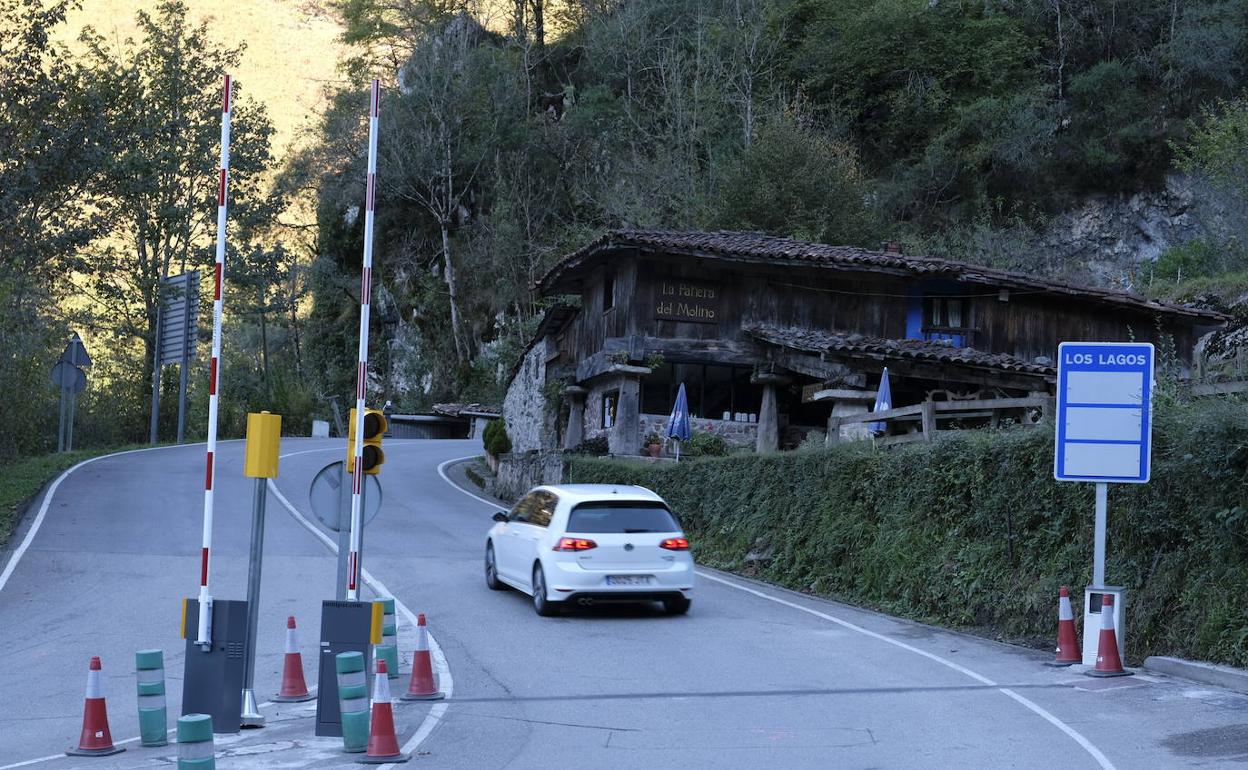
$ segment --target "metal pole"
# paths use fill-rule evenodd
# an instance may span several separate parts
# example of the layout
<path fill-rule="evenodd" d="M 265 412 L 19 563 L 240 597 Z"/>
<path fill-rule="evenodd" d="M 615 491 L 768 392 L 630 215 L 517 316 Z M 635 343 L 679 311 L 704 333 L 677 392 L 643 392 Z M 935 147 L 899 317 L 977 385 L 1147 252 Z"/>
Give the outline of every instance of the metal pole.
<path fill-rule="evenodd" d="M 379 106 L 379 80 L 373 79 L 371 88 L 369 116 L 369 134 L 363 256 L 360 299 L 361 303 L 356 398 L 355 445 L 349 448 L 355 462 L 352 484 L 351 521 L 351 538 L 347 580 L 348 600 L 357 601 L 359 592 L 359 553 L 362 530 L 362 489 L 365 476 L 362 455 L 364 432 L 365 401 L 368 355 L 368 340 L 373 258 L 373 237 Z"/>
<path fill-rule="evenodd" d="M 200 589 L 198 599 L 199 613 L 198 630 L 196 642 L 205 653 L 212 649 L 211 610 L 212 599 L 209 588 L 209 560 L 213 527 L 215 454 L 217 441 L 219 366 L 222 326 L 224 261 L 226 249 L 226 223 L 231 105 L 231 77 L 225 74 L 224 79 L 221 143 L 221 158 L 219 176 L 217 231 L 214 277 L 213 327 L 210 372 L 205 485 L 201 557 Z"/>
<path fill-rule="evenodd" d="M 190 321 L 191 282 L 185 267 L 185 260 L 183 260 L 182 268 L 184 305 L 183 310 L 182 344 L 179 375 L 179 393 L 177 431 L 176 440 L 179 445 L 184 442 L 188 380 Z"/>
<path fill-rule="evenodd" d="M 339 467 L 338 545 L 336 601 L 346 601 L 348 560 L 348 553 L 350 545 L 350 500 L 348 478 L 345 461 Z"/>
<path fill-rule="evenodd" d="M 60 386 L 60 399 L 59 412 L 58 435 L 58 453 L 64 452 L 65 429 L 66 407 L 66 394 L 67 389 L 63 383 L 63 377 Z"/>
<path fill-rule="evenodd" d="M 264 727 L 265 719 L 258 711 L 254 688 L 256 640 L 262 564 L 263 544 L 267 495 L 267 478 L 256 478 L 254 489 L 251 544 L 249 559 L 247 604 L 247 644 L 244 668 L 244 681 L 242 694 L 241 727 Z"/>
<path fill-rule="evenodd" d="M 149 444 L 156 445 L 158 437 L 158 421 L 160 396 L 159 392 L 161 375 L 161 344 L 164 300 L 163 291 L 163 282 L 158 287 L 158 302 L 155 337 L 153 360 L 153 371 Z"/>
<path fill-rule="evenodd" d="M 66 423 L 66 452 L 73 452 L 73 431 L 76 406 L 76 390 L 70 389 L 69 397 L 68 416 Z"/>
<path fill-rule="evenodd" d="M 1097 482 L 1095 489 L 1096 510 L 1095 515 L 1094 553 L 1093 587 L 1101 587 L 1105 585 L 1105 564 L 1107 517 L 1107 483 Z"/>
<path fill-rule="evenodd" d="M 78 347 L 76 338 L 70 343 L 70 363 L 74 377 L 74 387 L 69 388 L 68 418 L 66 424 L 66 435 L 65 439 L 66 451 L 73 451 L 73 429 L 76 406 L 76 391 L 78 368 Z"/>

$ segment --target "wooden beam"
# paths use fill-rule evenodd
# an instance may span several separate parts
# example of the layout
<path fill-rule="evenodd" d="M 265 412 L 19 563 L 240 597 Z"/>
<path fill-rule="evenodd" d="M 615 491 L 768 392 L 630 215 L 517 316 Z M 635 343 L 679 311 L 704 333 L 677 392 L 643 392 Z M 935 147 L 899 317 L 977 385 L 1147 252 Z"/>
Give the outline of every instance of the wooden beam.
<path fill-rule="evenodd" d="M 842 400 L 851 401 L 874 402 L 877 397 L 877 391 L 837 388 L 813 389 L 809 398 L 803 398 L 803 402 L 811 402 L 827 400 Z"/>

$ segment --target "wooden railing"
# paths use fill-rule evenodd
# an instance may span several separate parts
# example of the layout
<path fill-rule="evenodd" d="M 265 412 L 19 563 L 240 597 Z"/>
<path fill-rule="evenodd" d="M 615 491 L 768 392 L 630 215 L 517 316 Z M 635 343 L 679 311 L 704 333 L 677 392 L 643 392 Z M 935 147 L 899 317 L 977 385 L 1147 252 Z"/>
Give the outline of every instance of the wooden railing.
<path fill-rule="evenodd" d="M 889 428 L 903 422 L 919 421 L 920 431 L 883 436 L 876 439 L 876 444 L 882 446 L 920 441 L 929 441 L 933 439 L 941 421 L 959 419 L 988 418 L 991 427 L 997 427 L 1003 412 L 1032 409 L 1040 409 L 1042 416 L 1053 412 L 1054 400 L 1048 396 L 1030 396 L 1021 398 L 982 399 L 961 401 L 928 401 L 918 404 L 886 410 L 830 418 L 828 424 L 828 443 L 837 443 L 843 440 L 840 434 L 840 427 L 847 425 L 882 422 Z M 1029 424 L 1025 419 L 1021 424 Z"/>

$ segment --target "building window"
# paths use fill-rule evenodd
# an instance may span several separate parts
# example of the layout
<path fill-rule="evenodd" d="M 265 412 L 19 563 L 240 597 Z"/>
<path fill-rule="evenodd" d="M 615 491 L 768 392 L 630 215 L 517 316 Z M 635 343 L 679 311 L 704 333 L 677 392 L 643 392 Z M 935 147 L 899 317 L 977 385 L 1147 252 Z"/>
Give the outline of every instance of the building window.
<path fill-rule="evenodd" d="M 601 422 L 604 429 L 612 428 L 616 423 L 619 394 L 618 390 L 608 392 L 603 394 Z"/>
<path fill-rule="evenodd" d="M 608 271 L 604 274 L 603 293 L 603 311 L 605 312 L 613 308 L 615 303 L 615 277 L 613 272 Z"/>
<path fill-rule="evenodd" d="M 757 412 L 762 389 L 749 383 L 751 368 L 716 365 L 666 363 L 653 369 L 651 374 L 641 380 L 641 406 L 643 414 L 668 415 L 673 407 L 679 386 L 683 382 L 686 388 L 690 417 L 719 420 L 724 419 L 746 421 L 750 412 Z"/>
<path fill-rule="evenodd" d="M 924 301 L 924 331 L 965 331 L 969 329 L 970 323 L 967 301 L 961 298 L 928 297 Z"/>

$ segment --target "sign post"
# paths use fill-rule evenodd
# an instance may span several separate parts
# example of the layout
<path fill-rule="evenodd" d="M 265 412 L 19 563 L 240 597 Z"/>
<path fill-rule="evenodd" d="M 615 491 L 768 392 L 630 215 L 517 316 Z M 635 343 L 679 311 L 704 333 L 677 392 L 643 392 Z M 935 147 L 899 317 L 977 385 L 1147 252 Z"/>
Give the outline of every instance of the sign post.
<path fill-rule="evenodd" d="M 86 387 L 86 376 L 83 369 L 92 367 L 92 362 L 78 334 L 75 332 L 52 370 L 51 378 L 53 384 L 60 388 L 60 417 L 58 429 L 58 452 L 72 451 L 73 435 L 73 425 L 76 408 L 76 395 Z"/>
<path fill-rule="evenodd" d="M 1120 648 L 1125 648 L 1125 629 L 1122 624 L 1125 590 L 1105 583 L 1108 483 L 1148 483 L 1151 471 L 1152 391 L 1155 355 L 1152 343 L 1062 342 L 1059 347 L 1057 410 L 1054 474 L 1057 481 L 1079 481 L 1096 483 L 1093 575 L 1092 586 L 1085 588 L 1084 664 L 1096 663 L 1096 643 L 1090 630 L 1098 625 L 1102 594 L 1114 594 L 1115 627 Z"/>
<path fill-rule="evenodd" d="M 263 547 L 268 480 L 278 476 L 281 416 L 265 412 L 248 414 L 244 466 L 244 475 L 255 479 L 250 553 L 248 575 L 247 622 L 247 644 L 242 694 L 240 720 L 241 727 L 264 727 L 265 719 L 258 711 L 254 690 L 256 639 L 262 569 Z"/>

